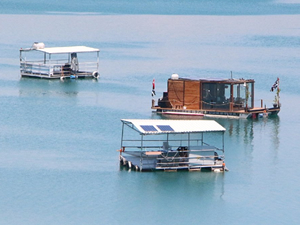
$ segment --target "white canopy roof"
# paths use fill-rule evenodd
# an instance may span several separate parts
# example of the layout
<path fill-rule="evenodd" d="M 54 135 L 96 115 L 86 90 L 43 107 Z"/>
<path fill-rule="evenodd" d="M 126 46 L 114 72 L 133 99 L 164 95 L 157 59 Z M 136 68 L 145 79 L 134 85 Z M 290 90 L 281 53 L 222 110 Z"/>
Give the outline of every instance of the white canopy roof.
<path fill-rule="evenodd" d="M 131 127 L 135 130 L 142 134 L 154 134 L 171 133 L 176 134 L 174 133 L 179 133 L 212 132 L 225 131 L 226 129 L 214 120 L 167 120 L 143 119 L 145 120 L 139 119 L 122 119 L 121 121 L 125 124 Z"/>
<path fill-rule="evenodd" d="M 39 49 L 35 49 L 38 51 L 44 52 L 50 54 L 55 54 L 70 53 L 74 53 L 91 52 L 99 52 L 100 50 L 96 48 L 94 48 L 83 46 L 72 46 L 68 47 L 51 47 Z"/>

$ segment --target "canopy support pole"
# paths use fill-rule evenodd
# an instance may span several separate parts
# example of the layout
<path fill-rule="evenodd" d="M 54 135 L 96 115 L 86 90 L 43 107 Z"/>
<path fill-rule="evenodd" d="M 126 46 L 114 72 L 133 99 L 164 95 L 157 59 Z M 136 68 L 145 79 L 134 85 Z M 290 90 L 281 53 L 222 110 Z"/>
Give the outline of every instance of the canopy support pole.
<path fill-rule="evenodd" d="M 121 150 L 123 146 L 123 142 L 124 128 L 124 123 L 122 123 L 122 127 L 121 140 Z"/>

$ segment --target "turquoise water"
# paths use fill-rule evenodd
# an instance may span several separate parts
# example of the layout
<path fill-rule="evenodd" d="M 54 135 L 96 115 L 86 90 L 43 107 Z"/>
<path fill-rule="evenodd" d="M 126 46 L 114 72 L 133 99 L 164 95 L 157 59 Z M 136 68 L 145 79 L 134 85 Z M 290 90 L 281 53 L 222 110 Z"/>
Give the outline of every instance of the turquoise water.
<path fill-rule="evenodd" d="M 142 5 L 136 1 L 115 1 L 108 3 L 104 1 L 74 1 L 68 4 L 52 0 L 48 6 L 45 1 L 1 1 L 0 6 L 0 170 L 0 224 L 211 224 L 215 223 L 230 224 L 298 224 L 299 190 L 298 160 L 300 156 L 298 143 L 300 119 L 299 62 L 300 11 L 298 2 L 292 1 L 251 1 L 247 3 L 216 1 L 212 3 L 205 1 L 177 1 L 173 4 L 167 1 L 147 1 Z M 260 98 L 270 107 L 275 95 L 269 91 L 278 76 L 280 80 L 282 109 L 278 117 L 252 120 L 237 120 L 217 119 L 226 128 L 225 147 L 226 164 L 230 171 L 225 173 L 197 172 L 162 173 L 143 173 L 119 169 L 117 150 L 120 146 L 121 128 L 120 118 L 161 118 L 151 111 L 151 98 L 152 78 L 156 80 L 156 101 L 166 89 L 166 82 L 172 73 L 192 77 L 230 77 L 231 71 L 234 77 L 255 78 L 255 104 L 260 106 Z M 44 42 L 46 46 L 84 45 L 100 48 L 100 80 L 82 80 L 54 81 L 20 78 L 19 67 L 19 49 L 29 47 L 36 41 Z M 163 8 L 167 2 L 169 7 Z"/>
<path fill-rule="evenodd" d="M 86 13 L 101 14 L 145 14 L 168 15 L 266 15 L 289 14 L 299 14 L 300 4 L 298 0 L 253 0 L 249 1 L 227 0 L 216 0 L 212 1 L 202 0 L 145 0 L 141 2 L 138 0 L 125 0 L 127 1 L 113 0 L 109 1 L 103 0 L 71 0 L 62 1 L 58 0 L 29 0 L 31 1 L 17 0 L 12 1 L 6 0 L 2 0 L 0 3 L 0 13 L 13 14 L 25 14 L 64 13 L 78 13 L 82 14 Z"/>

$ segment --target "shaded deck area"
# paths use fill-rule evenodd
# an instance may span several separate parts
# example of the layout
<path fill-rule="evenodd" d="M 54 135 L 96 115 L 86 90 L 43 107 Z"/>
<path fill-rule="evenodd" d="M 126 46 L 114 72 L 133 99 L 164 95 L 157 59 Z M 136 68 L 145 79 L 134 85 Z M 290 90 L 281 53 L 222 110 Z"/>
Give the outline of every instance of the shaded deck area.
<path fill-rule="evenodd" d="M 98 78 L 99 76 L 99 49 L 83 46 L 57 47 L 51 47 L 45 48 L 45 45 L 42 43 L 34 43 L 34 45 L 30 48 L 25 49 L 21 48 L 20 51 L 20 72 L 22 77 L 30 77 L 50 79 L 78 78 L 87 78 L 85 77 Z"/>
<path fill-rule="evenodd" d="M 121 147 L 119 153 L 120 166 L 139 171 L 170 171 L 185 170 L 192 171 L 204 169 L 212 170 L 217 172 L 226 170 L 225 164 L 224 143 L 224 136 L 225 128 L 213 120 L 169 120 L 147 119 L 122 119 L 123 127 L 122 125 Z M 208 139 L 213 145 L 203 140 Z M 136 134 L 138 134 L 136 139 Z"/>
<path fill-rule="evenodd" d="M 213 171 L 217 168 L 220 172 L 226 170 L 224 161 L 223 157 L 219 157 L 215 151 L 210 151 L 204 150 L 198 151 L 194 150 L 194 151 L 156 151 L 139 152 L 133 151 L 124 153 L 119 156 L 120 164 L 122 166 L 128 167 L 129 169 L 133 169 L 137 171 L 158 170 L 170 171 L 183 170 L 193 171 L 195 170 L 208 169 Z"/>

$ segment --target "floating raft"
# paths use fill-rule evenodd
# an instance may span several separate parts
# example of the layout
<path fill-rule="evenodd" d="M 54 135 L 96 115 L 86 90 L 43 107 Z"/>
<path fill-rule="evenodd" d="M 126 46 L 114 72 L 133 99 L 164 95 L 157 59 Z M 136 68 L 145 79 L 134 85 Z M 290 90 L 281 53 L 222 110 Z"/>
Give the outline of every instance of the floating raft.
<path fill-rule="evenodd" d="M 177 74 L 173 74 L 167 84 L 167 91 L 163 93 L 163 97 L 159 99 L 157 105 L 155 105 L 155 99 L 152 100 L 152 109 L 156 110 L 157 113 L 168 116 L 191 116 L 201 115 L 211 117 L 240 118 L 254 118 L 263 117 L 271 115 L 276 115 L 280 112 L 279 93 L 277 91 L 276 104 L 271 105 L 273 107 L 266 107 L 261 99 L 260 106 L 254 106 L 254 85 L 255 81 L 252 79 L 226 79 L 186 78 L 180 78 Z M 279 80 L 278 78 L 277 87 L 279 86 Z"/>
<path fill-rule="evenodd" d="M 99 78 L 99 49 L 83 46 L 57 47 L 45 47 L 44 43 L 39 43 L 35 42 L 31 48 L 24 49 L 20 48 L 20 72 L 22 77 L 30 77 L 50 79 L 83 78 Z M 95 53 L 93 61 L 89 58 Z"/>
<path fill-rule="evenodd" d="M 214 171 L 226 171 L 224 149 L 224 138 L 225 128 L 215 121 L 211 120 L 147 120 L 123 119 L 121 146 L 119 158 L 120 162 L 120 166 L 139 171 L 159 170 L 168 171 L 186 170 L 193 171 L 199 171 L 203 169 L 208 169 Z M 215 145 L 211 145 L 205 142 L 204 137 L 204 133 L 206 137 L 212 136 L 214 141 L 219 142 Z"/>

